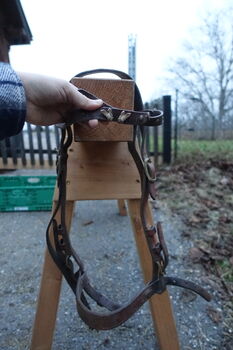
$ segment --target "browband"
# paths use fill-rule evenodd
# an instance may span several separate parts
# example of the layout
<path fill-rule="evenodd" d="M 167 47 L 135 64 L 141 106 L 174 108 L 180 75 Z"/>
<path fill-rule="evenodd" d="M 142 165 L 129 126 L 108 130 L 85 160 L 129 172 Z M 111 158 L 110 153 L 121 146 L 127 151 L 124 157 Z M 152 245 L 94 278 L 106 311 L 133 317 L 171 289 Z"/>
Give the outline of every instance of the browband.
<path fill-rule="evenodd" d="M 128 110 L 124 109 L 124 110 L 116 108 L 104 103 L 101 107 L 93 111 L 87 111 L 82 109 L 78 109 L 71 111 L 66 119 L 66 124 L 73 124 L 79 122 L 85 122 L 90 120 L 95 119 L 102 121 L 110 121 L 119 123 L 124 124 L 138 125 L 147 126 L 158 126 L 162 124 L 162 119 L 163 115 L 162 111 L 156 110 L 146 110 L 140 111 Z M 80 93 L 91 99 L 97 99 L 97 97 L 83 89 L 78 89 Z"/>

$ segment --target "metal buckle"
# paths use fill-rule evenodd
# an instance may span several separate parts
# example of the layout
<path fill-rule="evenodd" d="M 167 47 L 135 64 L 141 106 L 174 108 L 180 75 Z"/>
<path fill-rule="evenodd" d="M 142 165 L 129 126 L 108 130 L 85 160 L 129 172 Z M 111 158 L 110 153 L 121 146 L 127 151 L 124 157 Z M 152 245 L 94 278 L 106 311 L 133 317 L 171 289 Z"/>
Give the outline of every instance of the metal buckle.
<path fill-rule="evenodd" d="M 148 157 L 144 159 L 143 160 L 143 165 L 146 176 L 148 178 L 149 182 L 150 182 L 154 183 L 156 180 L 156 176 L 154 177 L 151 176 L 150 171 L 150 165 L 151 161 L 149 157 Z"/>

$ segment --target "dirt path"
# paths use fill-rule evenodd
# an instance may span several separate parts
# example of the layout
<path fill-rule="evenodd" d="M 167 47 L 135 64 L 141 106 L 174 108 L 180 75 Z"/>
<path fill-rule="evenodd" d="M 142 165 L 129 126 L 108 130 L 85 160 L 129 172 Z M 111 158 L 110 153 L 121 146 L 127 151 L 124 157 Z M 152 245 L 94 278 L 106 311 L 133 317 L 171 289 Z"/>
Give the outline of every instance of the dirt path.
<path fill-rule="evenodd" d="M 1 252 L 0 259 L 0 350 L 19 350 L 28 349 L 35 310 L 45 243 L 45 231 L 49 218 L 49 212 L 27 212 L 23 213 L 0 213 Z M 74 244 L 87 264 L 90 276 L 96 286 L 114 299 L 127 301 L 129 295 L 133 295 L 142 285 L 142 279 L 134 242 L 128 217 L 122 217 L 118 215 L 116 201 L 87 201 L 78 203 L 76 207 L 71 234 Z M 182 237 L 183 225 L 179 220 L 172 215 L 165 202 L 159 201 L 160 211 L 154 210 L 155 217 L 163 221 L 164 231 L 171 256 L 169 268 L 169 274 L 191 279 L 202 284 L 213 294 L 214 300 L 209 304 L 192 294 L 173 288 L 169 289 L 172 297 L 182 349 L 218 350 L 223 349 L 221 343 L 223 328 L 221 322 L 216 323 L 209 316 L 207 309 L 214 310 L 218 313 L 222 311 L 222 302 L 218 294 L 208 281 L 201 265 L 192 265 L 184 259 L 191 245 L 191 241 Z M 78 350 L 109 349 L 113 350 L 132 349 L 143 350 L 157 348 L 148 307 L 146 304 L 138 313 L 122 326 L 114 330 L 101 332 L 90 331 L 87 326 L 80 321 L 75 310 L 75 301 L 72 293 L 64 282 L 62 293 L 53 348 L 55 350 Z"/>
<path fill-rule="evenodd" d="M 221 301 L 223 307 L 215 309 L 210 306 L 207 310 L 208 316 L 215 322 L 218 327 L 223 327 L 223 336 L 221 349 L 233 349 L 233 313 L 233 219 L 232 215 L 233 205 L 233 163 L 229 159 L 222 157 L 203 158 L 199 157 L 191 161 L 182 162 L 182 164 L 175 164 L 169 167 L 161 167 L 159 171 L 157 184 L 159 196 L 161 203 L 165 203 L 170 211 L 173 217 L 178 217 L 184 224 L 181 232 L 183 239 L 192 242 L 192 246 L 187 252 L 186 262 L 197 267 L 202 267 L 206 277 L 207 282 L 215 292 L 217 300 Z"/>

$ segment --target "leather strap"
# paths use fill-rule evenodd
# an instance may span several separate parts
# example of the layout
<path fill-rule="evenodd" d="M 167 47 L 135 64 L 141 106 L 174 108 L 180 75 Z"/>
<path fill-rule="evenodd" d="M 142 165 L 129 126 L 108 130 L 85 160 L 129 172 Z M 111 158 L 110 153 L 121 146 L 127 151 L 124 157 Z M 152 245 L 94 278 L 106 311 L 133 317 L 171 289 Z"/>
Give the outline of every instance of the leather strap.
<path fill-rule="evenodd" d="M 141 125 L 160 125 L 162 114 L 160 111 L 156 111 L 154 116 L 151 112 L 143 112 L 143 106 L 140 94 L 136 85 L 135 87 L 135 108 L 138 112 L 132 111 L 124 111 L 105 104 L 102 108 L 113 116 L 110 122 L 119 121 L 120 116 L 130 113 L 123 123 L 134 124 L 134 140 L 127 143 L 129 150 L 134 160 L 140 175 L 141 183 L 140 218 L 152 260 L 153 268 L 152 280 L 146 284 L 144 288 L 125 305 L 119 305 L 115 303 L 94 288 L 89 281 L 84 265 L 71 243 L 69 237 L 66 227 L 65 213 L 66 207 L 66 181 L 68 149 L 72 142 L 73 138 L 71 123 L 85 121 L 89 118 L 96 118 L 100 120 L 106 120 L 106 113 L 100 109 L 95 112 L 90 112 L 78 110 L 71 113 L 69 121 L 63 127 L 60 148 L 58 156 L 57 169 L 57 182 L 59 193 L 59 198 L 46 232 L 46 236 L 48 249 L 54 261 L 64 276 L 76 296 L 77 311 L 84 322 L 91 328 L 102 330 L 110 329 L 118 326 L 128 319 L 155 293 L 159 294 L 166 290 L 167 284 L 189 289 L 198 294 L 208 301 L 211 299 L 210 295 L 201 287 L 189 281 L 186 281 L 179 278 L 165 276 L 166 268 L 168 264 L 169 257 L 163 234 L 161 223 L 159 223 L 155 226 L 148 225 L 146 218 L 145 209 L 149 196 L 155 199 L 155 171 L 145 150 L 145 144 L 144 129 Z M 98 70 L 81 73 L 77 76 L 82 76 L 101 72 L 110 72 L 116 74 L 121 78 L 125 79 L 129 79 L 128 75 L 122 72 L 109 70 Z M 91 308 L 86 297 L 87 295 L 99 305 L 108 310 L 107 313 L 102 313 L 91 310 Z M 140 147 L 136 146 L 139 127 L 141 135 Z M 97 98 L 84 90 L 79 91 L 92 98 Z M 60 213 L 58 219 L 54 219 L 59 209 Z M 50 230 L 52 231 L 53 237 L 51 237 Z"/>
<path fill-rule="evenodd" d="M 156 110 L 141 111 L 125 110 L 120 109 L 116 108 L 105 103 L 99 109 L 92 111 L 88 111 L 80 109 L 78 111 L 77 109 L 70 112 L 67 118 L 66 124 L 73 124 L 79 122 L 84 122 L 88 121 L 92 119 L 96 119 L 102 121 L 108 121 L 115 122 L 123 124 L 140 125 L 147 126 L 158 126 L 162 124 L 162 118 L 163 114 L 162 111 Z M 79 89 L 79 92 L 91 99 L 96 99 L 98 98 L 83 89 Z"/>

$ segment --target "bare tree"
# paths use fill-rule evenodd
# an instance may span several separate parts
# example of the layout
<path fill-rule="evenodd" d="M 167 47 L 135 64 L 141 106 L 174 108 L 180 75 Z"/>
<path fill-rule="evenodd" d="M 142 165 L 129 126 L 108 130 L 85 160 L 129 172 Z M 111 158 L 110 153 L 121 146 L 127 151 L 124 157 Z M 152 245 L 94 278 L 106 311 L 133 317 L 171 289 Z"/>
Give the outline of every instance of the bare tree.
<path fill-rule="evenodd" d="M 175 78 L 176 83 L 175 87 L 178 88 L 185 98 L 188 108 L 193 110 L 189 114 L 197 117 L 197 110 L 201 115 L 201 120 L 207 122 L 211 125 L 211 139 L 222 136 L 223 130 L 228 124 L 233 115 L 233 24 L 231 15 L 233 11 L 228 9 L 209 14 L 203 20 L 201 25 L 189 41 L 185 43 L 183 56 L 175 61 L 172 65 L 170 70 Z M 200 127 L 203 127 L 203 123 L 201 123 Z M 198 119 L 200 120 L 200 114 Z"/>

